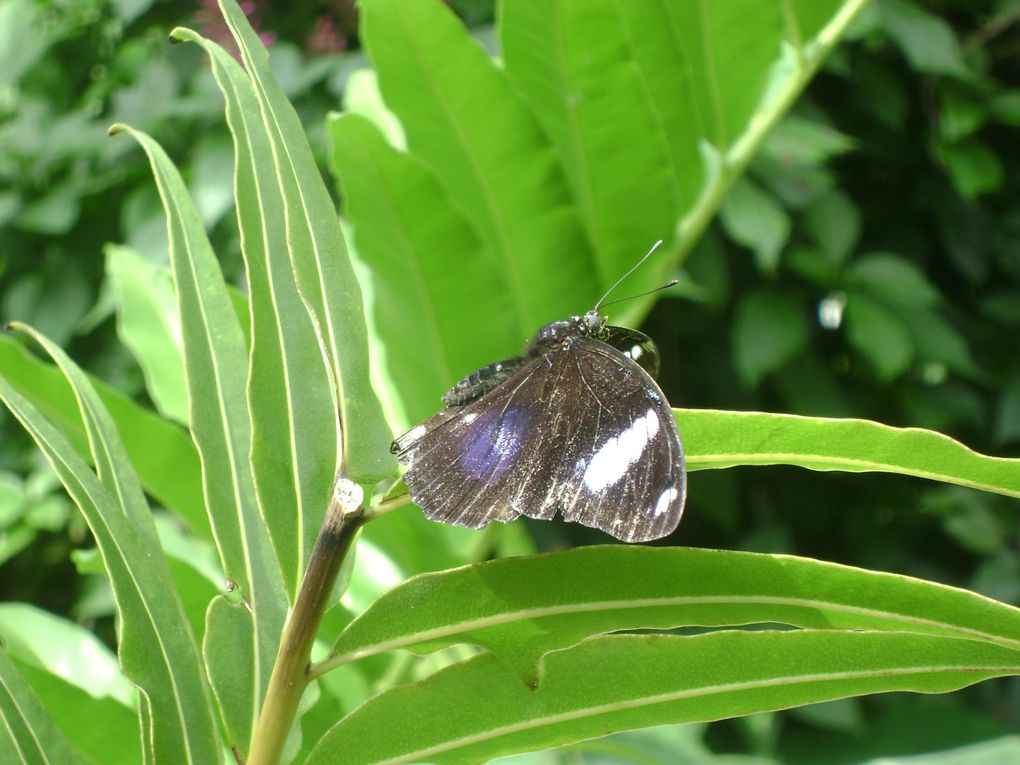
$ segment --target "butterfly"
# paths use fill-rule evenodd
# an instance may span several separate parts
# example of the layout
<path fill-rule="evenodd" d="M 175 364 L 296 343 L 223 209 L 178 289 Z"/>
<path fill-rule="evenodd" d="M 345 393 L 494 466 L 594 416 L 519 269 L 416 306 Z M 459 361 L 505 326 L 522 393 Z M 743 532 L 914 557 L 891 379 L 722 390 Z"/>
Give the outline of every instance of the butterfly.
<path fill-rule="evenodd" d="M 521 355 L 490 364 L 461 379 L 442 398 L 444 409 L 393 441 L 391 449 L 407 470 L 403 476 L 411 497 L 429 519 L 479 529 L 494 521 L 509 522 L 521 516 L 549 520 L 558 512 L 567 520 L 598 528 L 625 542 L 643 542 L 669 535 L 679 523 L 687 494 L 684 449 L 670 405 L 656 383 L 660 354 L 650 337 L 634 330 L 609 325 L 599 310 L 607 296 L 657 249 L 659 242 L 588 313 L 541 326 Z"/>

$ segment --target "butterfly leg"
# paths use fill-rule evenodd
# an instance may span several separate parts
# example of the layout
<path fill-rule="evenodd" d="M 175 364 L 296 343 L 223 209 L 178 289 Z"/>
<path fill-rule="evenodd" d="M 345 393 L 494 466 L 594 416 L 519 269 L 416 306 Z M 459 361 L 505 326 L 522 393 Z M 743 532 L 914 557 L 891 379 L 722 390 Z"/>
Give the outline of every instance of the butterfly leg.
<path fill-rule="evenodd" d="M 480 398 L 509 379 L 526 363 L 526 359 L 519 357 L 515 357 L 493 363 L 479 369 L 457 382 L 441 399 L 446 406 L 462 406 Z"/>

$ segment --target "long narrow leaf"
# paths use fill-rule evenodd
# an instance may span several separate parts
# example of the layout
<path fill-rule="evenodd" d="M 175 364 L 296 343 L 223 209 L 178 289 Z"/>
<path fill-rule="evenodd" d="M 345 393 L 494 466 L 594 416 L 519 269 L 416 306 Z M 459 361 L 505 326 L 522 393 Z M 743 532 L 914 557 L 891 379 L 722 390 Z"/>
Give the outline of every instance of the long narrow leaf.
<path fill-rule="evenodd" d="M 275 657 L 287 605 L 281 573 L 257 505 L 249 455 L 252 431 L 245 393 L 247 361 L 244 339 L 219 268 L 195 208 L 178 173 L 160 146 L 146 135 L 122 126 L 138 141 L 147 154 L 167 213 L 171 261 L 182 323 L 192 434 L 202 459 L 203 483 L 215 536 L 226 576 L 235 583 L 251 611 L 255 636 L 251 644 L 254 654 L 246 665 L 252 667 L 250 696 L 245 710 L 224 709 L 225 719 L 252 721 L 256 717 Z M 234 745 L 245 748 L 250 722 L 228 727 Z"/>
<path fill-rule="evenodd" d="M 796 557 L 700 549 L 615 546 L 586 547 L 560 553 L 498 560 L 410 579 L 379 598 L 338 636 L 330 663 L 336 664 L 396 648 L 435 648 L 457 643 L 472 643 L 488 648 L 534 682 L 541 656 L 596 634 L 629 629 L 736 625 L 774 622 L 812 628 L 898 630 L 979 639 L 1020 649 L 1020 610 L 962 590 L 901 576 L 879 573 Z"/>
<path fill-rule="evenodd" d="M 126 451 L 147 492 L 185 521 L 196 536 L 211 541 L 212 535 L 201 489 L 201 466 L 193 443 L 177 426 L 140 407 L 121 393 L 97 380 L 90 381 L 116 423 Z M 10 338 L 0 336 L 0 372 L 16 390 L 59 427 L 81 455 L 89 457 L 87 439 L 73 393 L 65 377 L 54 367 L 39 360 Z"/>
<path fill-rule="evenodd" d="M 76 366 L 60 347 L 30 327 L 14 322 L 11 327 L 23 331 L 34 339 L 54 361 L 70 384 L 76 400 L 89 443 L 89 449 L 97 476 L 138 533 L 144 535 L 146 544 L 155 546 L 157 542 L 156 529 L 140 483 L 123 447 L 115 424 L 82 370 Z"/>
<path fill-rule="evenodd" d="M 269 529 L 291 599 L 298 588 L 319 527 L 336 468 L 339 439 L 333 391 L 315 328 L 302 300 L 287 250 L 286 220 L 280 181 L 271 162 L 271 145 L 249 75 L 221 47 L 186 29 L 177 29 L 173 37 L 200 43 L 210 56 L 213 72 L 227 102 L 227 117 L 235 143 L 237 212 L 248 279 L 252 325 L 252 349 L 248 393 L 252 424 L 252 462 L 260 509 Z"/>
<path fill-rule="evenodd" d="M 0 650 L 0 739 L 6 739 L 5 745 L 0 743 L 0 753 L 7 750 L 23 765 L 74 765 L 77 761 L 69 742 L 46 711 L 42 704 L 4 650 Z"/>
<path fill-rule="evenodd" d="M 855 472 L 877 471 L 897 473 L 955 484 L 1020 498 L 1020 460 L 992 457 L 977 453 L 943 434 L 918 428 L 897 428 L 870 421 L 855 419 L 834 419 L 769 413 L 679 409 L 674 411 L 687 450 L 688 468 L 692 470 L 750 465 L 792 464 L 815 470 L 833 470 Z"/>
<path fill-rule="evenodd" d="M 372 484 L 395 473 L 395 463 L 388 447 L 392 436 L 370 382 L 368 342 L 361 296 L 346 250 L 336 212 L 316 166 L 307 139 L 296 114 L 270 73 L 267 52 L 234 0 L 221 0 L 221 9 L 235 39 L 254 88 L 268 140 L 277 183 L 282 194 L 289 254 L 300 292 L 319 328 L 337 388 L 342 442 L 342 462 L 347 476 L 358 483 Z M 320 487 L 323 511 L 332 484 Z"/>
<path fill-rule="evenodd" d="M 325 735 L 307 760 L 308 765 L 343 762 L 347 765 L 415 763 L 474 763 L 502 755 L 553 747 L 622 730 L 671 723 L 713 720 L 857 695 L 890 691 L 947 692 L 996 676 L 1020 674 L 1020 651 L 977 641 L 918 634 L 829 631 L 720 632 L 692 637 L 662 636 L 608 636 L 587 641 L 573 649 L 552 653 L 546 661 L 540 686 L 531 690 L 493 656 L 485 655 L 441 671 L 421 683 L 383 693 L 346 717 Z"/>
<path fill-rule="evenodd" d="M 126 675 L 141 690 L 143 707 L 148 709 L 144 739 L 150 757 L 190 763 L 219 763 L 220 749 L 207 688 L 201 672 L 197 649 L 185 618 L 164 559 L 153 537 L 135 527 L 132 519 L 96 477 L 66 438 L 5 380 L 0 378 L 0 398 L 30 433 L 81 510 L 94 535 L 111 582 L 121 622 L 119 654 Z"/>

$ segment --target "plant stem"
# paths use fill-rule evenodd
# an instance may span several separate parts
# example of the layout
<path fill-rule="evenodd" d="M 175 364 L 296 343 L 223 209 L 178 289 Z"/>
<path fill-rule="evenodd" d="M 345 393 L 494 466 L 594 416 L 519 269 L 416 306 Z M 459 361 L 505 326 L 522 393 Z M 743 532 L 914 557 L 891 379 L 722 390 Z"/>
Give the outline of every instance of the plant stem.
<path fill-rule="evenodd" d="M 294 721 L 299 702 L 309 682 L 308 669 L 311 651 L 318 627 L 327 605 L 341 565 L 358 530 L 364 521 L 363 508 L 346 509 L 334 494 L 329 506 L 293 609 L 284 628 L 278 653 L 251 743 L 247 765 L 278 765 L 285 743 Z"/>

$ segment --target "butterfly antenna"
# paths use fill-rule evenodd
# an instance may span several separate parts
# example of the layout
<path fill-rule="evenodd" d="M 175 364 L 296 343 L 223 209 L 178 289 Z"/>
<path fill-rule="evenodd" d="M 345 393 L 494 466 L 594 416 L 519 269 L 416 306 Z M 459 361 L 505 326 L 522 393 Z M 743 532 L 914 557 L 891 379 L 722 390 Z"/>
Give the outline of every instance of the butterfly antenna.
<path fill-rule="evenodd" d="M 660 286 L 642 293 L 612 300 L 607 303 L 602 304 L 601 307 L 605 307 L 629 300 L 634 299 L 667 289 L 676 285 L 679 283 L 679 279 L 674 279 Z"/>
<path fill-rule="evenodd" d="M 604 302 L 615 289 L 649 258 L 662 244 L 662 240 L 658 240 L 653 245 L 646 255 L 644 256 L 621 277 L 616 281 L 596 304 L 593 310 L 598 313 Z M 666 287 L 660 287 L 659 289 L 663 289 Z M 612 303 L 619 302 L 618 300 Z"/>

